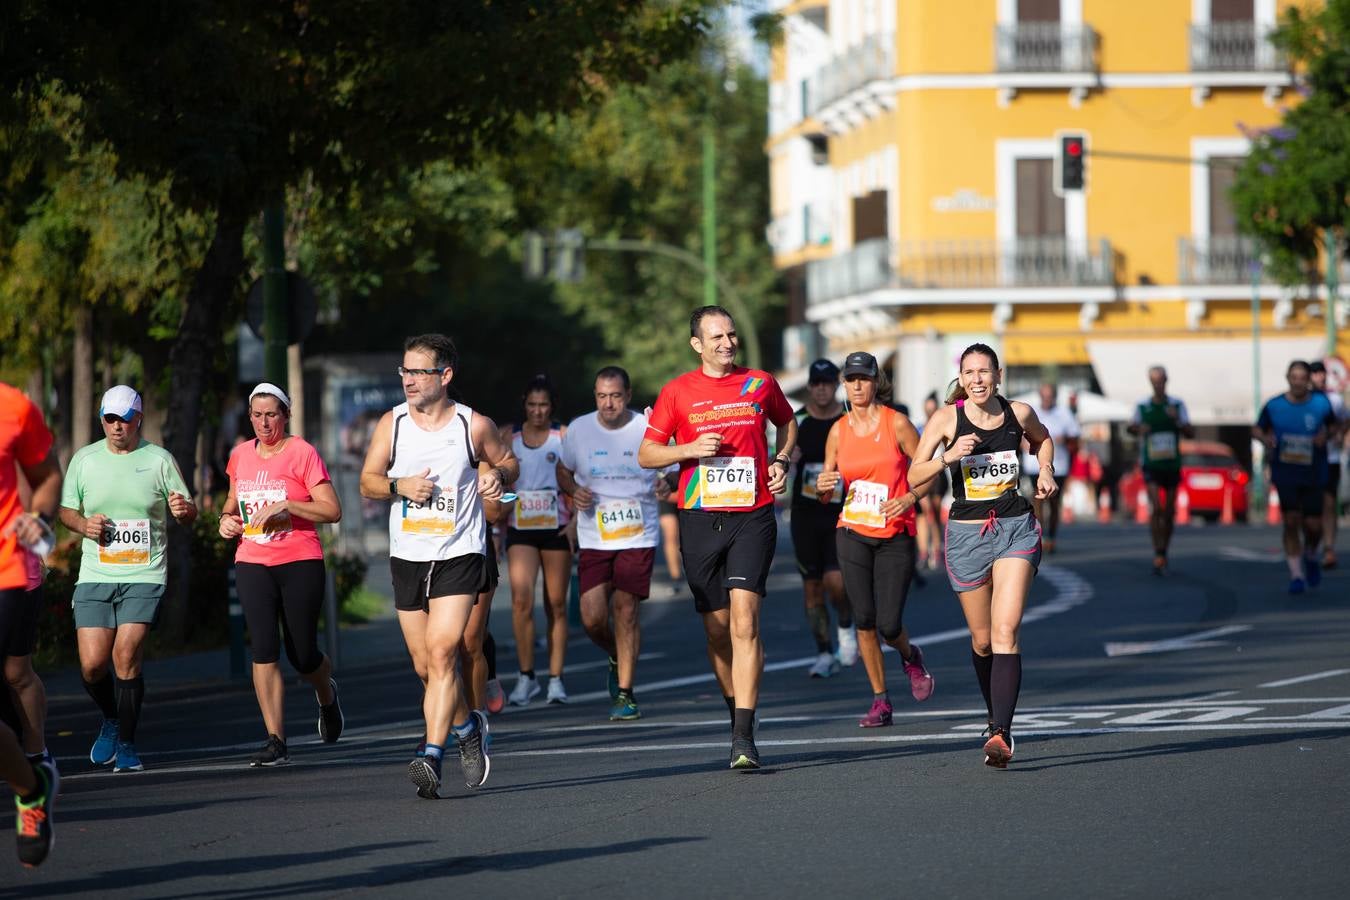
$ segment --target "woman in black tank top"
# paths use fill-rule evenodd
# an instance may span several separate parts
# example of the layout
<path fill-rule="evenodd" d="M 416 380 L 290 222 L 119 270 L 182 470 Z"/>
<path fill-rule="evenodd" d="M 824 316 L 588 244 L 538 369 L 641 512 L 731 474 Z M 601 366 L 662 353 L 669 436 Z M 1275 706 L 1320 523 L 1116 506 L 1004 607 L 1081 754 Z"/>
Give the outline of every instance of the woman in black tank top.
<path fill-rule="evenodd" d="M 985 344 L 974 344 L 961 355 L 957 393 L 949 405 L 938 410 L 926 426 L 909 475 L 911 487 L 929 482 L 946 468 L 950 470 L 954 500 L 950 510 L 945 553 L 949 580 L 961 603 L 972 638 L 972 661 L 989 716 L 989 737 L 984 746 L 985 764 L 1004 769 L 1013 756 L 1011 725 L 1020 688 L 1022 666 L 1018 636 L 1026 599 L 1041 556 L 1040 530 L 1027 499 L 1020 494 L 1020 446 L 1024 437 L 1041 465 L 1035 496 L 1042 499 L 1054 493 L 1053 444 L 1047 431 L 1028 404 L 1008 401 L 997 393 L 1001 375 L 996 353 Z M 940 445 L 945 451 L 935 458 Z"/>

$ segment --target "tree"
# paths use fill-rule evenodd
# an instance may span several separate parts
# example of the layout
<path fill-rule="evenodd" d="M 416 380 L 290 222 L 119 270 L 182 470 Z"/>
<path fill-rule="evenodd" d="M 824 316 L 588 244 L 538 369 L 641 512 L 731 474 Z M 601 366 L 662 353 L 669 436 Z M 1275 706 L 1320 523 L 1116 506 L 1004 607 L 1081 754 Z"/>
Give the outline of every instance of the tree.
<path fill-rule="evenodd" d="M 1272 39 L 1298 72 L 1302 101 L 1285 110 L 1281 126 L 1253 133 L 1253 150 L 1238 172 L 1232 197 L 1240 229 L 1257 240 L 1268 258 L 1270 272 L 1282 283 L 1293 285 L 1316 280 L 1319 255 L 1332 240 L 1343 255 L 1350 221 L 1350 0 L 1328 0 L 1324 7 L 1311 12 L 1291 6 Z"/>

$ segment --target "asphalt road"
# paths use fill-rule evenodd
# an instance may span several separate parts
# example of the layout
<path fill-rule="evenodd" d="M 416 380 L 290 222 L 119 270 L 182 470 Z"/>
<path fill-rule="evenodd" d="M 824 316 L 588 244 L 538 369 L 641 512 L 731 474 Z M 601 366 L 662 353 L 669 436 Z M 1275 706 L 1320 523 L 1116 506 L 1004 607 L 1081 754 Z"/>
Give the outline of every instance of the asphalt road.
<path fill-rule="evenodd" d="M 1139 526 L 1069 526 L 1037 579 L 1023 630 L 1024 681 L 1016 725 L 1016 758 L 1006 772 L 982 766 L 983 713 L 958 605 L 939 578 L 911 594 L 906 620 L 937 680 L 928 702 L 913 702 L 895 656 L 887 655 L 897 719 L 890 729 L 858 729 L 871 697 L 861 665 L 823 682 L 805 677 L 811 654 L 791 552 L 781 545 L 762 620 L 768 656 L 758 742 L 767 768 L 750 774 L 728 771 L 728 715 L 706 665 L 698 619 L 687 596 L 646 604 L 637 694 L 645 717 L 637 723 L 608 723 L 602 655 L 574 632 L 567 683 L 574 701 L 566 707 L 540 705 L 493 717 L 492 777 L 479 792 L 461 787 L 452 755 L 441 802 L 418 800 L 404 770 L 421 733 L 416 681 L 400 657 L 345 667 L 340 674 L 348 731 L 336 746 L 317 743 L 312 695 L 291 684 L 291 766 L 249 771 L 245 762 L 264 737 L 250 689 L 240 685 L 151 683 L 139 743 L 148 771 L 128 776 L 96 771 L 86 757 L 95 717 L 82 694 L 54 692 L 49 730 L 64 773 L 53 856 L 36 872 L 0 863 L 0 897 L 272 898 L 365 893 L 386 896 L 709 896 L 926 895 L 964 897 L 1340 897 L 1350 820 L 1350 570 L 1332 571 L 1318 592 L 1290 599 L 1274 530 L 1188 527 L 1177 535 L 1170 577 L 1151 577 L 1146 533 Z M 498 638 L 509 634 L 509 618 L 495 611 Z M 503 640 L 501 671 L 514 668 Z"/>

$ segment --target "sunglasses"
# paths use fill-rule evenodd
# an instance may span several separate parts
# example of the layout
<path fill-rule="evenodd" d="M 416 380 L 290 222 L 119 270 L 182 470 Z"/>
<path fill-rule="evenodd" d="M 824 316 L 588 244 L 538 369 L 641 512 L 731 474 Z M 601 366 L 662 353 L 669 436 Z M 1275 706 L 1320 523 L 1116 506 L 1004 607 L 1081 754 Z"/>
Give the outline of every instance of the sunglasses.
<path fill-rule="evenodd" d="M 434 376 L 439 375 L 445 371 L 447 367 L 433 368 L 407 368 L 400 365 L 397 369 L 397 373 L 401 376 L 413 375 L 414 376 Z"/>
<path fill-rule="evenodd" d="M 126 418 L 125 419 L 115 414 L 103 414 L 102 419 L 104 423 L 111 425 L 120 422 L 128 424 L 134 419 L 134 413 L 132 417 Z"/>

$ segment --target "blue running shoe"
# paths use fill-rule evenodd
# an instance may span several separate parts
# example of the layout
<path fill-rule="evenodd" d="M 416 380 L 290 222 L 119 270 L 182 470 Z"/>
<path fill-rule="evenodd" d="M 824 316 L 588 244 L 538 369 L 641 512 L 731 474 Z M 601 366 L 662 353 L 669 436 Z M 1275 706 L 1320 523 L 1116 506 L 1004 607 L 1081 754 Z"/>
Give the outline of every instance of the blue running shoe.
<path fill-rule="evenodd" d="M 629 721 L 641 718 L 641 714 L 635 699 L 629 691 L 620 691 L 611 708 L 609 715 L 610 721 Z"/>
<path fill-rule="evenodd" d="M 1292 578 L 1289 584 L 1288 591 L 1289 595 L 1300 595 L 1306 592 L 1306 585 L 1304 579 L 1300 578 Z"/>
<path fill-rule="evenodd" d="M 104 719 L 98 736 L 92 746 L 89 755 L 90 761 L 96 765 L 106 765 L 114 761 L 116 754 L 118 735 L 118 721 L 114 719 Z"/>
<path fill-rule="evenodd" d="M 1317 559 L 1305 557 L 1304 564 L 1307 586 L 1311 588 L 1315 588 L 1319 586 L 1322 579 L 1321 564 Z"/>
<path fill-rule="evenodd" d="M 144 766 L 133 744 L 129 742 L 118 741 L 116 747 L 115 763 L 113 769 L 114 773 L 144 771 Z"/>

